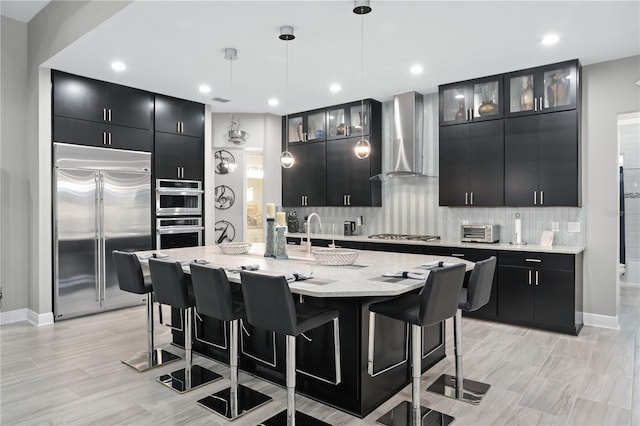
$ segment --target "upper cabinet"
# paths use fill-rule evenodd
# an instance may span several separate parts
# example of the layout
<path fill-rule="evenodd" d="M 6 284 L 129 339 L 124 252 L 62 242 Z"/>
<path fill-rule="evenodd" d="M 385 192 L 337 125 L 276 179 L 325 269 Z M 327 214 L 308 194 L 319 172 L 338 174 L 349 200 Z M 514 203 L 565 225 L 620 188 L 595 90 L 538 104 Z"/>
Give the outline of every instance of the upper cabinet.
<path fill-rule="evenodd" d="M 327 135 L 327 139 L 341 139 L 365 135 L 369 135 L 371 130 L 371 110 L 372 102 L 378 102 L 368 99 L 363 102 L 359 101 L 332 107 L 326 109 Z"/>
<path fill-rule="evenodd" d="M 101 81 L 86 78 L 54 70 L 52 74 L 53 89 L 52 98 L 54 116 L 70 118 L 150 130 L 153 122 L 153 97 L 151 93 L 140 90 Z"/>
<path fill-rule="evenodd" d="M 567 110 L 576 109 L 579 102 L 579 70 L 580 66 L 577 60 L 564 62 L 510 73 L 505 75 L 506 95 L 506 116 L 509 117 Z"/>
<path fill-rule="evenodd" d="M 439 121 L 441 126 L 464 123 L 498 119 L 503 117 L 503 76 L 499 75 L 440 86 L 440 108 Z"/>
<path fill-rule="evenodd" d="M 283 128 L 289 128 L 286 133 L 289 143 L 306 142 L 322 141 L 326 139 L 325 109 L 320 109 L 312 111 L 294 114 L 288 116 L 288 126 L 287 123 L 287 117 L 283 117 Z"/>
<path fill-rule="evenodd" d="M 160 132 L 178 134 L 203 138 L 204 128 L 204 105 L 202 104 L 161 95 L 155 95 L 155 131 Z"/>

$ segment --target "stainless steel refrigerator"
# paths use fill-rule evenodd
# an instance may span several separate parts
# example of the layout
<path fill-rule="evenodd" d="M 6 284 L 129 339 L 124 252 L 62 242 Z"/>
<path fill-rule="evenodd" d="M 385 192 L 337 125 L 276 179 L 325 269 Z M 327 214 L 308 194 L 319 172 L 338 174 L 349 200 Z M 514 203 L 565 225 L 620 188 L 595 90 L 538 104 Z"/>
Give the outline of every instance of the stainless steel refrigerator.
<path fill-rule="evenodd" d="M 58 320 L 144 303 L 144 296 L 120 291 L 112 255 L 112 250 L 143 250 L 152 248 L 151 191 L 151 153 L 140 152 L 54 143 L 53 197 L 54 281 L 54 317 Z"/>

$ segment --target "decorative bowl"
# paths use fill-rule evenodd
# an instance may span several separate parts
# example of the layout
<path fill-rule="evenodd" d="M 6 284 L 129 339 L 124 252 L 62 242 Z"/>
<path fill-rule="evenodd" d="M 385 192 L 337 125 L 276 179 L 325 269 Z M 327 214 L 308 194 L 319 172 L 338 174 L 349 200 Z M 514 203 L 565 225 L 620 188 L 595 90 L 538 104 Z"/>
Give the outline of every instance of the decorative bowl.
<path fill-rule="evenodd" d="M 230 242 L 228 243 L 220 243 L 219 246 L 221 250 L 224 254 L 244 254 L 248 253 L 253 244 L 245 242 Z"/>
<path fill-rule="evenodd" d="M 318 248 L 311 251 L 318 262 L 323 265 L 340 266 L 350 265 L 354 263 L 358 257 L 359 252 L 350 249 L 334 248 Z"/>

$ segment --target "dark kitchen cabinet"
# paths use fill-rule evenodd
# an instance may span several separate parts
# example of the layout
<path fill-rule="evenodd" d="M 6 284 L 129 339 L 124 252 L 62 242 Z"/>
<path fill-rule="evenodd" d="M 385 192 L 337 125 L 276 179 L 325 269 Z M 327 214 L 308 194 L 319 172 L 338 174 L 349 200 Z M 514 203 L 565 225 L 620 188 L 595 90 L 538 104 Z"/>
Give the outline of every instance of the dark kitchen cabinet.
<path fill-rule="evenodd" d="M 353 138 L 328 141 L 326 147 L 326 156 L 327 166 L 326 185 L 327 189 L 326 206 L 381 206 L 381 181 L 370 181 L 371 176 L 380 173 L 380 167 L 381 163 L 379 158 L 381 149 L 380 137 L 371 137 L 371 154 L 368 158 L 360 159 L 353 153 L 359 138 Z"/>
<path fill-rule="evenodd" d="M 57 116 L 143 129 L 152 129 L 153 103 L 153 94 L 140 90 L 115 84 L 82 77 L 57 71 L 52 71 L 52 99 L 53 115 Z"/>
<path fill-rule="evenodd" d="M 503 117 L 503 75 L 493 76 L 439 86 L 439 97 L 440 107 L 439 122 L 441 126 L 471 122 L 499 119 Z"/>
<path fill-rule="evenodd" d="M 381 110 L 381 106 L 380 102 L 370 99 L 365 99 L 364 102 L 358 101 L 326 108 L 327 140 L 339 139 L 369 135 L 373 129 L 372 125 L 376 120 L 377 110 Z"/>
<path fill-rule="evenodd" d="M 505 119 L 505 205 L 510 206 L 581 206 L 580 188 L 580 154 L 578 128 L 578 112 L 575 110 Z"/>
<path fill-rule="evenodd" d="M 282 202 L 284 207 L 318 206 L 322 206 L 326 205 L 326 142 L 315 142 L 289 146 L 289 150 L 292 154 L 295 161 L 292 168 L 282 168 Z"/>
<path fill-rule="evenodd" d="M 485 122 L 462 124 L 455 126 L 440 126 L 439 149 L 440 172 L 439 187 L 439 206 L 499 206 L 504 205 L 504 162 L 504 128 L 503 119 Z"/>
<path fill-rule="evenodd" d="M 161 95 L 155 95 L 155 128 L 156 132 L 172 133 L 202 138 L 204 137 L 204 105 L 193 102 Z"/>
<path fill-rule="evenodd" d="M 523 252 L 500 252 L 498 264 L 498 310 L 500 319 L 509 322 L 577 334 L 582 326 L 582 304 L 581 255 L 554 254 Z"/>
<path fill-rule="evenodd" d="M 53 117 L 53 141 L 67 143 L 100 147 L 141 151 L 150 152 L 153 138 L 153 132 L 149 130 L 106 124 L 89 121 L 60 117 Z"/>
<path fill-rule="evenodd" d="M 514 72 L 505 75 L 505 94 L 506 116 L 511 117 L 576 109 L 580 101 L 580 63 L 576 60 L 563 62 Z"/>
<path fill-rule="evenodd" d="M 326 120 L 325 108 L 312 111 L 293 114 L 283 118 L 283 129 L 287 129 L 286 135 L 288 138 L 288 143 L 322 141 L 326 139 L 326 127 L 325 118 Z"/>
<path fill-rule="evenodd" d="M 178 179 L 197 180 L 202 181 L 204 178 L 204 151 L 203 140 L 199 138 L 187 136 L 156 132 L 155 137 L 154 164 L 154 177 L 157 179 Z"/>

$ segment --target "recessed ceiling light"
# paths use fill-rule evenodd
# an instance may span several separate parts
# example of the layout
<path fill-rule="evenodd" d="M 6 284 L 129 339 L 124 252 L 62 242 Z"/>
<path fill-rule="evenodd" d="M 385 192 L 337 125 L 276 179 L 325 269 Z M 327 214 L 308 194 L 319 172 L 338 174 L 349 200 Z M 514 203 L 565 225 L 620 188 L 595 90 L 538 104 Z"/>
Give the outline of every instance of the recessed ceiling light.
<path fill-rule="evenodd" d="M 209 93 L 211 90 L 210 86 L 204 84 L 199 86 L 199 91 L 202 93 Z"/>
<path fill-rule="evenodd" d="M 421 65 L 415 64 L 417 65 L 413 65 L 410 69 L 410 72 L 415 75 L 419 75 L 420 74 L 423 72 L 423 68 Z"/>
<path fill-rule="evenodd" d="M 546 35 L 542 40 L 542 44 L 545 45 L 552 45 L 558 42 L 559 40 L 559 36 L 556 34 L 548 34 L 550 35 Z"/>
<path fill-rule="evenodd" d="M 271 106 L 275 106 L 279 105 L 279 100 L 275 98 L 272 98 L 268 100 L 268 104 Z"/>
<path fill-rule="evenodd" d="M 112 69 L 119 72 L 122 71 L 126 70 L 126 66 L 123 62 L 119 61 L 115 61 L 111 63 L 111 65 Z"/>
<path fill-rule="evenodd" d="M 339 84 L 335 84 L 335 83 L 331 85 L 329 89 L 330 89 L 331 92 L 336 93 L 341 91 L 341 86 Z"/>

